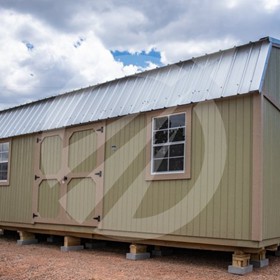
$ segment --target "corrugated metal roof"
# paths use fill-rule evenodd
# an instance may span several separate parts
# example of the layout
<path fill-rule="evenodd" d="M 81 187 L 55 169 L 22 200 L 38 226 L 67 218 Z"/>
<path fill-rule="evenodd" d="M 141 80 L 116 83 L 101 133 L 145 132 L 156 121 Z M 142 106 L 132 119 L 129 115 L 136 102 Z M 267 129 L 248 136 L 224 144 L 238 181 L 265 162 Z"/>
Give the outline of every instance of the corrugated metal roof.
<path fill-rule="evenodd" d="M 270 37 L 262 40 L 242 46 L 200 57 L 168 66 L 134 75 L 99 85 L 60 95 L 10 109 L 0 112 L 0 138 L 4 138 L 75 125 L 120 116 L 192 103 L 256 91 L 260 90 L 271 44 Z"/>

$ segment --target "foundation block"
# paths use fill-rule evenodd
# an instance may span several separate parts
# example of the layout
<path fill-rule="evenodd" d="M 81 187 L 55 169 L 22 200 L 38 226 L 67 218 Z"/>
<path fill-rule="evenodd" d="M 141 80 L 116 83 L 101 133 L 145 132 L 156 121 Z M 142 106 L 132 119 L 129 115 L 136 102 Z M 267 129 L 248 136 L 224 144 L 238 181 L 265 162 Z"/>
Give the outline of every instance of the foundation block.
<path fill-rule="evenodd" d="M 38 240 L 34 237 L 36 236 L 32 233 L 22 231 L 18 231 L 20 238 L 21 239 L 17 240 L 17 244 L 20 245 L 26 245 L 37 244 L 38 242 Z"/>
<path fill-rule="evenodd" d="M 280 257 L 280 250 L 276 250 L 278 251 L 275 251 L 275 256 Z"/>
<path fill-rule="evenodd" d="M 269 259 L 266 258 L 266 259 L 261 260 L 257 261 L 253 260 L 255 261 L 250 261 L 250 263 L 254 266 L 252 267 L 260 268 L 265 267 L 269 265 Z"/>
<path fill-rule="evenodd" d="M 249 264 L 250 258 L 250 254 L 246 254 L 238 251 L 239 252 L 235 252 L 232 257 L 232 265 L 228 266 L 228 272 L 232 274 L 243 275 L 244 275 L 253 271 L 253 265 Z"/>
<path fill-rule="evenodd" d="M 0 229 L 0 236 L 3 235 L 4 235 L 4 230 Z"/>
<path fill-rule="evenodd" d="M 82 246 L 80 238 L 73 237 L 69 236 L 65 236 L 64 239 L 64 246 L 61 246 L 61 250 L 62 252 L 75 251 L 83 250 L 84 248 L 83 244 Z"/>
<path fill-rule="evenodd" d="M 89 242 L 85 244 L 85 248 L 88 249 L 98 249 L 106 247 L 107 243 L 106 245 L 106 242 L 102 241 L 98 242 Z"/>
<path fill-rule="evenodd" d="M 276 250 L 275 251 L 275 256 L 280 257 L 280 247 L 277 246 Z"/>
<path fill-rule="evenodd" d="M 130 253 L 128 253 L 126 254 L 126 258 L 130 260 L 142 260 L 150 258 L 150 253 L 147 252 L 147 246 L 145 245 L 133 244 L 131 245 L 130 246 Z"/>
<path fill-rule="evenodd" d="M 232 274 L 240 275 L 244 275 L 249 273 L 253 271 L 253 265 L 249 265 L 245 267 L 236 267 L 231 265 L 229 266 L 228 267 L 228 272 Z"/>
<path fill-rule="evenodd" d="M 47 242 L 50 243 L 60 243 L 62 241 L 61 237 L 55 236 L 51 236 L 47 237 Z"/>
<path fill-rule="evenodd" d="M 251 260 L 250 262 L 254 267 L 261 268 L 269 265 L 269 261 L 266 257 L 266 252 L 267 251 L 263 250 L 260 252 L 255 254 L 251 254 Z"/>
<path fill-rule="evenodd" d="M 152 250 L 152 255 L 157 257 L 168 256 L 173 254 L 173 249 L 171 248 L 165 247 L 155 246 L 153 252 Z"/>

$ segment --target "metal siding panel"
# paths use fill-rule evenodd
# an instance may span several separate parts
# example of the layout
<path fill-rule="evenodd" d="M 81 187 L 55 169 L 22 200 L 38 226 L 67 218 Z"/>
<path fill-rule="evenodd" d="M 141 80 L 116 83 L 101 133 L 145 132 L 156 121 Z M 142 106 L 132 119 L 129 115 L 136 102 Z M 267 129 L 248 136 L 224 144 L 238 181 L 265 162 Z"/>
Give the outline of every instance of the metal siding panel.
<path fill-rule="evenodd" d="M 191 79 L 190 91 L 191 91 L 191 101 L 195 103 L 196 102 L 202 101 L 203 95 L 200 91 L 199 88 L 199 86 L 201 82 L 201 78 L 202 74 L 207 62 L 207 57 L 206 59 L 200 58 L 196 59 L 194 59 L 194 67 L 193 76 Z M 190 97 L 186 95 L 185 94 L 185 98 L 184 102 L 186 102 Z M 185 89 L 188 89 L 188 85 L 186 85 L 187 88 Z"/>
<path fill-rule="evenodd" d="M 271 44 L 267 44 L 266 42 L 263 42 L 261 46 L 259 55 L 258 59 L 257 64 L 254 70 L 254 75 L 252 81 L 251 90 L 255 90 L 256 89 L 261 92 L 262 90 L 262 86 L 265 74 L 266 74 L 266 65 L 269 58 Z"/>
<path fill-rule="evenodd" d="M 58 128 L 59 119 L 61 118 L 61 113 L 65 107 L 66 102 L 66 98 L 64 97 L 60 98 L 59 97 L 57 101 L 56 99 L 55 105 L 53 109 L 49 114 L 49 118 L 46 121 L 48 127 L 57 128 Z"/>
<path fill-rule="evenodd" d="M 162 97 L 163 98 L 162 86 L 160 85 L 165 84 L 165 87 L 168 88 L 168 86 L 166 82 L 164 81 L 169 81 L 168 78 L 169 73 L 169 69 L 164 70 L 166 71 L 158 72 L 156 74 L 153 78 L 153 82 L 149 84 L 150 86 L 147 91 L 147 92 L 154 93 L 151 95 L 147 95 L 146 100 L 147 104 L 147 108 L 150 110 L 154 109 L 158 103 L 157 102 L 159 99 L 160 101 Z M 170 94 L 170 90 L 168 90 L 168 94 Z"/>
<path fill-rule="evenodd" d="M 85 116 L 85 118 L 89 119 L 90 121 L 99 120 L 104 109 L 105 108 L 101 105 L 103 104 L 107 103 L 106 102 L 107 95 L 110 88 L 110 84 L 106 84 L 98 89 L 98 94 L 95 99 L 97 100 L 95 105 L 94 103 L 93 103 L 88 113 L 88 117 Z"/>
<path fill-rule="evenodd" d="M 239 92 L 240 84 L 244 76 L 244 71 L 245 69 L 246 71 L 247 59 L 250 53 L 250 49 L 248 48 L 246 49 L 237 49 L 236 51 L 236 55 L 233 62 L 230 73 L 228 77 L 228 82 L 225 89 L 223 96 L 229 96 L 233 94 L 231 93 L 238 94 Z"/>
<path fill-rule="evenodd" d="M 4 138 L 9 136 L 10 132 L 9 123 L 11 121 L 13 113 L 15 113 L 12 111 L 6 111 L 8 112 L 4 112 L 2 116 L 2 114 L 0 114 L 1 118 L 1 120 L 0 124 L 1 128 L 0 130 L 1 136 L 0 138 Z"/>
<path fill-rule="evenodd" d="M 211 91 L 209 91 L 209 96 L 213 96 L 215 98 L 219 98 L 223 96 L 225 85 L 226 87 L 227 77 L 228 76 L 231 69 L 231 65 L 235 52 L 235 48 L 224 52 L 220 52 L 220 58 L 219 62 L 217 66 L 217 71 L 215 72 L 215 76 L 212 77 L 212 84 Z"/>
<path fill-rule="evenodd" d="M 83 112 L 87 106 L 86 101 L 87 103 L 87 100 L 90 95 L 91 94 L 84 91 L 82 91 L 79 95 L 79 100 L 76 101 L 75 111 L 74 109 L 72 112 L 72 122 L 76 124 L 79 124 L 83 122 Z M 72 107 L 73 109 L 73 106 Z"/>
<path fill-rule="evenodd" d="M 209 94 L 211 90 L 211 86 L 213 82 L 213 77 L 215 77 L 215 73 L 216 73 L 219 66 L 220 58 L 221 58 L 221 54 L 217 54 L 216 57 L 214 55 L 213 57 L 210 61 L 209 59 L 208 62 L 205 68 L 204 73 L 202 78 L 201 76 L 201 86 L 200 90 L 203 94 L 203 99 L 207 100 L 209 99 L 213 99 L 213 96 L 209 95 Z"/>
<path fill-rule="evenodd" d="M 140 108 L 141 103 L 140 102 L 142 98 L 142 94 L 144 94 L 145 91 L 143 90 L 146 84 L 146 80 L 148 79 L 148 76 L 142 77 L 143 76 L 139 76 L 137 80 L 139 81 L 139 84 L 137 88 L 136 86 L 135 95 L 133 99 L 132 97 L 130 101 L 131 103 L 131 109 L 129 113 L 132 114 L 136 112 L 138 110 L 135 108 Z M 140 92 L 141 94 L 139 94 Z"/>
<path fill-rule="evenodd" d="M 25 120 L 23 121 L 22 128 L 20 125 L 17 133 L 18 134 L 19 134 L 23 131 L 27 131 L 27 133 L 31 132 L 33 131 L 32 127 L 34 119 L 34 117 L 40 110 L 40 106 L 34 106 L 34 105 L 29 107 L 28 113 Z"/>
<path fill-rule="evenodd" d="M 119 87 L 118 82 L 119 84 L 118 80 L 115 84 L 109 84 L 108 86 L 108 90 L 105 97 L 106 101 L 104 104 L 100 104 L 102 111 L 98 111 L 100 112 L 96 115 L 101 119 L 106 119 L 110 117 L 114 106 L 115 98 L 118 98 L 118 93 Z"/>
<path fill-rule="evenodd" d="M 155 98 L 157 106 L 164 108 L 168 107 L 170 103 L 170 98 L 172 95 L 172 98 L 175 103 L 179 103 L 178 96 L 179 94 L 176 89 L 176 85 L 178 84 L 179 75 L 180 77 L 181 68 L 176 65 L 173 65 L 175 66 L 169 68 L 168 75 L 164 80 L 159 82 L 159 87 L 157 95 Z"/>
<path fill-rule="evenodd" d="M 267 74 L 265 78 L 263 92 L 267 95 L 271 97 L 272 99 L 280 104 L 280 96 L 279 92 L 280 86 L 280 78 L 279 80 L 280 72 L 280 49 L 278 48 L 273 47 L 271 52 L 271 56 L 268 63 Z"/>
<path fill-rule="evenodd" d="M 252 46 L 248 55 L 245 68 L 244 69 L 243 77 L 242 78 L 238 91 L 239 93 L 243 93 L 250 92 L 251 90 L 252 81 L 258 58 L 260 49 L 259 46 Z"/>
<path fill-rule="evenodd" d="M 26 123 L 26 114 L 27 116 L 30 111 L 31 110 L 23 110 L 22 110 L 19 115 L 18 113 L 18 118 L 17 122 L 15 119 L 15 123 L 11 126 L 13 126 L 13 134 L 18 135 L 18 134 L 21 129 L 24 129 L 24 125 L 23 127 L 22 123 Z"/>
<path fill-rule="evenodd" d="M 91 92 L 91 94 L 88 94 L 88 98 L 86 104 L 85 102 L 85 106 L 83 109 L 83 116 L 82 121 L 83 123 L 86 122 L 92 118 L 92 110 L 96 110 L 97 106 L 96 107 L 97 100 L 101 99 L 100 94 L 101 87 L 97 87 L 95 94 L 92 89 Z"/>
<path fill-rule="evenodd" d="M 20 119 L 21 114 L 23 110 L 23 108 L 19 108 L 21 109 L 18 109 L 16 114 L 14 118 L 10 120 L 8 125 L 10 128 L 12 134 L 14 135 L 14 127 L 16 126 Z"/>
<path fill-rule="evenodd" d="M 33 123 L 37 126 L 34 128 L 34 132 L 40 131 L 47 130 L 48 127 L 46 121 L 47 123 L 47 119 L 50 117 L 50 113 L 53 109 L 53 105 L 55 104 L 53 99 L 49 100 L 46 102 L 40 104 L 42 104 L 42 108 L 40 114 L 39 113 L 37 117 L 36 115 L 37 122 L 35 122 Z"/>
<path fill-rule="evenodd" d="M 77 113 L 80 108 L 79 106 L 82 98 L 82 92 L 79 92 L 79 93 L 72 96 L 71 95 L 67 96 L 68 95 L 64 96 L 63 95 L 64 103 L 60 104 L 63 106 L 59 111 L 59 113 L 62 113 L 65 111 L 65 114 L 62 118 L 61 114 L 58 114 L 54 120 L 53 121 L 54 124 L 60 122 L 64 127 L 69 126 L 73 124 L 76 117 Z M 67 110 L 64 110 L 66 109 L 67 107 Z"/>
<path fill-rule="evenodd" d="M 43 117 L 44 119 L 44 110 L 49 106 L 49 102 L 44 102 L 46 103 L 41 103 L 36 105 L 35 103 L 33 107 L 32 106 L 32 111 L 36 110 L 33 113 L 31 118 L 30 116 L 30 119 L 28 123 L 30 123 L 30 128 L 28 132 L 29 133 L 40 131 L 40 127 L 41 123 L 40 121 Z"/>
<path fill-rule="evenodd" d="M 141 79 L 136 74 L 135 79 L 134 79 L 129 83 L 126 84 L 126 89 L 127 90 L 123 91 L 123 95 L 121 101 L 122 101 L 120 105 L 121 110 L 120 111 L 120 115 L 125 115 L 130 114 L 131 109 L 133 106 L 133 101 L 135 100 L 131 97 L 135 97 L 134 98 L 137 96 L 137 91 L 140 89 L 137 89 L 138 84 L 139 84 L 138 80 Z"/>
<path fill-rule="evenodd" d="M 117 94 L 114 95 L 114 92 L 112 95 L 112 99 L 110 111 L 108 116 L 106 117 L 112 117 L 122 115 L 122 104 L 125 102 L 123 98 L 124 98 L 124 92 L 127 91 L 127 85 L 128 81 L 126 80 L 122 81 L 121 80 L 118 84 L 118 90 Z"/>
<path fill-rule="evenodd" d="M 174 85 L 173 90 L 173 94 L 171 94 L 167 96 L 165 96 L 165 102 L 164 107 L 167 107 L 169 103 L 171 107 L 178 105 L 175 103 L 181 103 L 182 88 L 182 84 L 183 80 L 189 79 L 189 76 L 187 72 L 183 70 L 183 64 L 181 63 L 173 66 L 176 67 L 177 75 L 174 74 L 173 83 Z"/>
<path fill-rule="evenodd" d="M 58 105 L 59 105 L 60 98 L 54 98 L 46 108 L 43 109 L 45 109 L 44 114 L 45 115 L 41 116 L 41 123 L 40 127 L 42 131 L 47 130 L 52 126 L 48 125 L 51 123 L 52 117 L 52 116 L 56 114 L 59 109 Z"/>
<path fill-rule="evenodd" d="M 152 109 L 149 103 L 151 96 L 155 93 L 151 93 L 150 90 L 155 80 L 154 76 L 156 75 L 155 73 L 151 73 L 151 75 L 147 75 L 144 80 L 142 79 L 143 84 L 142 85 L 141 91 L 140 92 L 140 87 L 137 93 L 138 97 L 137 101 L 135 104 L 131 113 L 142 112 L 147 111 L 145 110 L 150 110 Z"/>

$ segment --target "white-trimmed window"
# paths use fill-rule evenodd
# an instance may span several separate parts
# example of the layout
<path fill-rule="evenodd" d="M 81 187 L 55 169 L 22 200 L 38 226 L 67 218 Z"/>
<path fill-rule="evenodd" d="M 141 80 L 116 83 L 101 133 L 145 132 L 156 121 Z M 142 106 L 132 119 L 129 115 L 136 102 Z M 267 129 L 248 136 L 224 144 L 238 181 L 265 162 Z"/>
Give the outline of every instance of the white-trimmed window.
<path fill-rule="evenodd" d="M 177 113 L 179 114 L 165 115 L 167 116 L 154 117 L 152 120 L 152 136 L 151 159 L 151 174 L 185 173 L 186 137 L 186 113 Z"/>
<path fill-rule="evenodd" d="M 9 153 L 10 143 L 8 142 L 0 142 L 0 183 L 6 183 L 8 182 L 9 166 Z"/>

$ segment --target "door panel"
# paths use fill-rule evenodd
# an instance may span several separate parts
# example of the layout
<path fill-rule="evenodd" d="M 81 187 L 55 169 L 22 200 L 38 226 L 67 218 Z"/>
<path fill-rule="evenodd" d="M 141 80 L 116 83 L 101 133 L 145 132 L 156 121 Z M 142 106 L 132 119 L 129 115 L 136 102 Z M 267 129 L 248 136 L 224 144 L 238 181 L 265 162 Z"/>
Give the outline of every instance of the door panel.
<path fill-rule="evenodd" d="M 64 130 L 51 132 L 38 135 L 35 154 L 35 168 L 33 194 L 33 223 L 47 223 L 92 226 L 96 226 L 100 225 L 100 218 L 102 217 L 103 205 L 103 189 L 105 133 L 104 123 L 98 123 L 98 124 L 76 127 Z"/>
<path fill-rule="evenodd" d="M 60 183 L 56 180 L 42 180 L 42 181 L 39 186 L 38 197 L 38 213 L 40 217 L 48 219 L 54 219 L 58 217 L 60 205 L 59 206 L 60 190 Z"/>
<path fill-rule="evenodd" d="M 86 172 L 90 172 L 96 167 L 97 159 L 96 153 L 97 139 L 97 133 L 92 130 L 86 130 L 82 131 L 75 132 L 70 136 L 69 143 L 69 150 L 68 165 L 71 172 L 75 173 Z"/>
<path fill-rule="evenodd" d="M 67 211 L 69 218 L 81 224 L 87 222 L 91 222 L 94 216 L 94 212 L 96 195 L 96 185 L 94 181 L 90 178 L 81 178 L 77 179 L 73 179 L 69 182 L 68 186 L 67 195 Z"/>
<path fill-rule="evenodd" d="M 61 168 L 62 153 L 63 143 L 61 137 L 58 135 L 54 135 L 43 138 L 41 143 L 40 156 L 40 169 L 43 175 L 57 174 Z"/>

